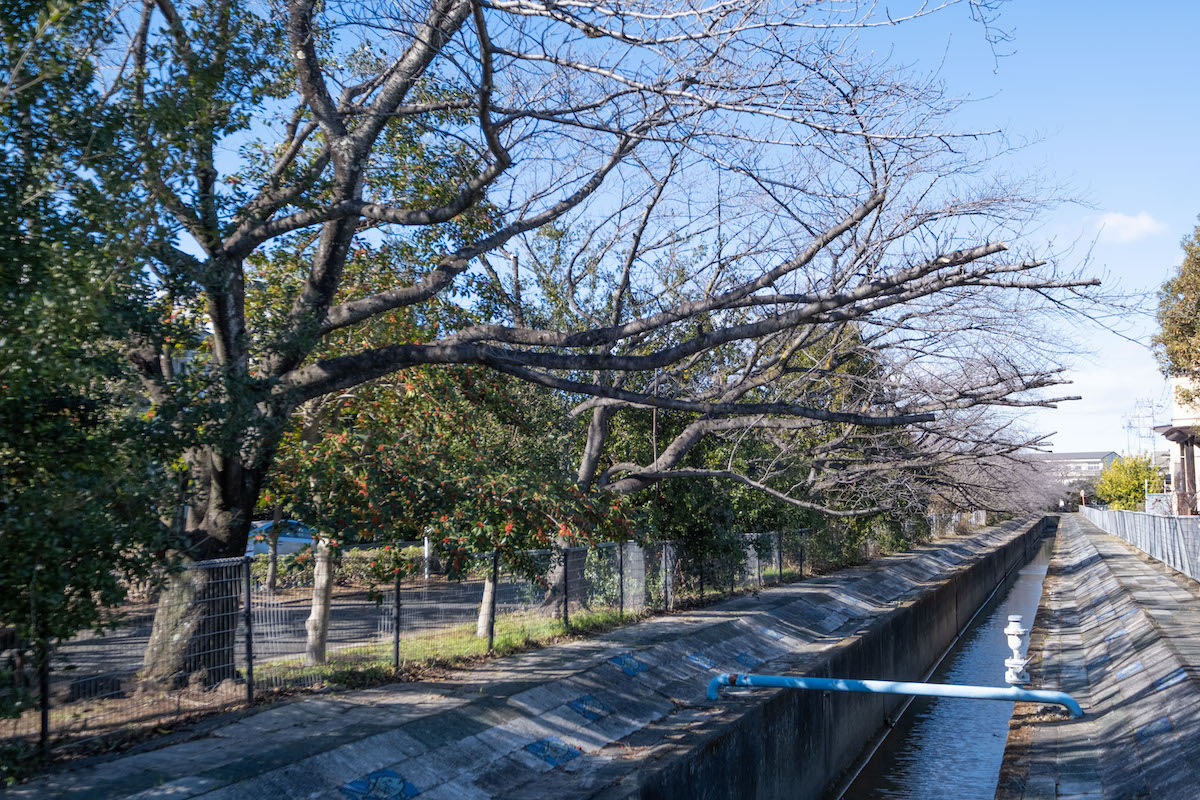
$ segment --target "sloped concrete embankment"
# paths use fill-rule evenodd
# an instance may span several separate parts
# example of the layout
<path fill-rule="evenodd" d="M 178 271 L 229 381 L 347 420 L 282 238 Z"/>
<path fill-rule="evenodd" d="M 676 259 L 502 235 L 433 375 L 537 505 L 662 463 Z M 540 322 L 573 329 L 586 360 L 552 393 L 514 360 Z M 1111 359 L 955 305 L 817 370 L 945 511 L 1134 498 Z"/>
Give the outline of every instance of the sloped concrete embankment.
<path fill-rule="evenodd" d="M 827 791 L 878 733 L 903 697 L 793 691 L 726 690 L 719 704 L 721 714 L 692 728 L 687 738 L 598 797 L 607 798 L 817 798 Z M 879 613 L 831 645 L 799 652 L 752 671 L 789 673 L 828 677 L 916 680 L 925 674 L 1010 571 L 1028 562 L 1042 536 L 1057 525 L 1057 519 L 1049 517 L 1010 528 L 992 550 L 979 540 L 925 548 L 920 553 L 876 561 L 857 578 L 832 588 L 832 596 L 876 601 L 886 598 L 897 582 L 911 587 Z M 773 612 L 787 621 L 790 609 L 780 607 Z"/>
<path fill-rule="evenodd" d="M 1038 800 L 1068 797 L 1101 800 L 1194 800 L 1200 793 L 1200 594 L 1196 583 L 1156 562 L 1074 514 L 1062 523 L 1028 650 L 1033 659 L 1028 670 L 1036 686 L 1069 692 L 1082 704 L 1084 716 L 1075 720 L 1036 704 L 1017 703 L 1011 723 L 996 800 Z"/>
<path fill-rule="evenodd" d="M 635 624 L 600 635 L 452 671 L 440 681 L 389 685 L 262 709 L 218 724 L 192 739 L 77 767 L 10 791 L 14 798 L 177 800 L 342 800 L 375 797 L 418 797 L 422 800 L 564 800 L 568 798 L 816 798 L 855 758 L 902 699 L 859 695 L 733 690 L 714 703 L 705 698 L 706 683 L 719 672 L 791 673 L 858 678 L 916 679 L 923 675 L 1007 573 L 1028 560 L 1050 521 L 1012 522 L 874 561 L 867 565 Z"/>

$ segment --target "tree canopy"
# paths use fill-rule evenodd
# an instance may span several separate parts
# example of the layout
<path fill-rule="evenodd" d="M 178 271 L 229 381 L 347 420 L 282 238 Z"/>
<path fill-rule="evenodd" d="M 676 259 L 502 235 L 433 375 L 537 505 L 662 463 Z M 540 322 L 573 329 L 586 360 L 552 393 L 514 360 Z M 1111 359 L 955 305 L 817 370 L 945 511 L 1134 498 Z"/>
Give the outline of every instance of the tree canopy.
<path fill-rule="evenodd" d="M 858 50 L 849 31 L 878 24 L 917 24 L 933 10 L 917 3 L 907 15 L 828 2 L 787 8 L 739 2 L 718 12 L 681 7 L 422 0 L 350 11 L 297 0 L 271 11 L 248 4 L 147 2 L 123 8 L 97 61 L 106 112 L 118 121 L 109 163 L 89 174 L 98 191 L 128 199 L 127 236 L 157 288 L 153 303 L 178 331 L 138 339 L 133 358 L 157 412 L 206 434 L 183 460 L 190 496 L 183 528 L 192 558 L 241 553 L 252 512 L 293 413 L 305 403 L 413 367 L 477 364 L 565 394 L 590 424 L 574 468 L 580 487 L 630 493 L 670 477 L 716 477 L 771 491 L 785 501 L 837 512 L 817 483 L 842 480 L 841 498 L 867 474 L 1015 452 L 1022 444 L 1000 423 L 957 424 L 963 409 L 1052 403 L 1057 368 L 1011 346 L 1036 328 L 1030 316 L 1088 284 L 1013 239 L 1042 202 L 1019 185 L 973 181 L 984 154 L 948 122 L 954 105 L 937 83 Z M 685 466 L 681 458 L 700 438 L 764 430 L 802 459 L 814 481 L 774 485 L 756 470 Z M 693 416 L 653 459 L 598 473 L 607 423 L 622 410 L 652 407 Z M 366 340 L 355 332 L 398 313 L 430 321 L 452 305 L 483 313 L 414 328 L 412 338 Z M 839 389 L 829 390 L 848 335 L 878 366 Z M 355 280 L 351 260 L 385 248 L 406 264 L 379 282 Z M 816 428 L 837 429 L 832 442 L 816 462 L 803 450 Z M 282 281 L 263 272 L 281 252 L 301 267 Z M 549 257 L 536 238 L 553 225 L 563 233 Z M 883 492 L 855 499 L 853 513 L 876 512 Z M 186 375 L 163 355 L 187 356 Z"/>
<path fill-rule="evenodd" d="M 1184 257 L 1175 275 L 1164 283 L 1160 290 L 1157 318 L 1161 331 L 1153 339 L 1161 370 L 1168 377 L 1184 379 L 1185 383 L 1177 389 L 1181 400 L 1191 403 L 1196 401 L 1195 387 L 1200 385 L 1200 225 L 1190 235 L 1181 241 Z"/>
<path fill-rule="evenodd" d="M 1025 232 L 1048 201 L 1037 185 L 988 170 L 1002 139 L 955 128 L 953 101 L 935 76 L 901 67 L 856 42 L 855 33 L 993 5 L 968 0 L 883 7 L 852 2 L 687 4 L 465 0 L 402 0 L 388 4 L 140 0 L 130 3 L 5 4 L 2 78 L 4 283 L 5 487 L 20 538 L 5 534 L 21 571 L 86 557 L 69 598 L 106 596 L 114 568 L 144 569 L 156 561 L 241 555 L 265 488 L 322 525 L 415 531 L 431 521 L 463 547 L 521 546 L 542 536 L 625 535 L 627 509 L 639 507 L 665 531 L 696 512 L 723 526 L 732 506 L 705 500 L 703 486 L 733 487 L 734 511 L 748 512 L 750 491 L 789 505 L 786 511 L 753 510 L 760 525 L 812 514 L 871 517 L 919 507 L 932 492 L 963 502 L 996 495 L 995 472 L 1041 437 L 1021 431 L 1006 411 L 1060 401 L 1061 369 L 1045 351 L 1044 323 L 1096 282 L 1057 265 Z M 84 507 L 88 525 L 61 523 L 46 509 Z M 515 423 L 540 425 L 547 441 L 510 435 Z M 35 519 L 64 535 L 34 546 Z M 670 481 L 702 481 L 668 499 Z"/>
<path fill-rule="evenodd" d="M 156 327 L 145 313 L 146 288 L 107 211 L 112 203 L 78 172 L 91 150 L 106 147 L 114 131 L 89 113 L 100 104 L 90 57 L 105 35 L 105 9 L 91 6 L 41 9 L 22 3 L 0 4 L 0 204 L 0 498 L 0 624 L 21 641 L 45 647 L 49 641 L 111 622 L 106 610 L 124 595 L 121 577 L 143 576 L 162 561 L 168 533 L 154 509 L 171 505 L 172 492 L 162 466 L 180 442 L 170 430 L 144 414 L 139 386 L 119 345 Z"/>
<path fill-rule="evenodd" d="M 1146 492 L 1162 492 L 1164 484 L 1162 477 L 1154 465 L 1153 458 L 1148 455 L 1126 456 L 1119 458 L 1103 470 L 1096 484 L 1096 495 L 1113 509 L 1138 510 L 1143 509 Z"/>

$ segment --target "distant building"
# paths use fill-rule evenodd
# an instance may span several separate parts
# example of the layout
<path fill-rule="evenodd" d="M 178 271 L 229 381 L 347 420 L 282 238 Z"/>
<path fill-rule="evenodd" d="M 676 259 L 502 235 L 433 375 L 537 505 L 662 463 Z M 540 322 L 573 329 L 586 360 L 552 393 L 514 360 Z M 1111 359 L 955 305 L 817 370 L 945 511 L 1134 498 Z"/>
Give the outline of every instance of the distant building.
<path fill-rule="evenodd" d="M 1032 460 L 1043 465 L 1048 475 L 1057 479 L 1066 486 L 1078 480 L 1097 480 L 1102 472 L 1120 456 L 1114 451 L 1089 451 L 1087 452 L 1041 453 L 1029 454 Z"/>
<path fill-rule="evenodd" d="M 1170 457 L 1170 473 L 1169 490 L 1172 495 L 1173 512 L 1178 515 L 1197 515 L 1196 485 L 1196 450 L 1200 435 L 1200 411 L 1194 406 L 1180 404 L 1176 391 L 1180 385 L 1180 381 L 1172 379 L 1171 383 L 1172 393 L 1172 424 L 1157 426 L 1153 429 L 1174 445 Z"/>

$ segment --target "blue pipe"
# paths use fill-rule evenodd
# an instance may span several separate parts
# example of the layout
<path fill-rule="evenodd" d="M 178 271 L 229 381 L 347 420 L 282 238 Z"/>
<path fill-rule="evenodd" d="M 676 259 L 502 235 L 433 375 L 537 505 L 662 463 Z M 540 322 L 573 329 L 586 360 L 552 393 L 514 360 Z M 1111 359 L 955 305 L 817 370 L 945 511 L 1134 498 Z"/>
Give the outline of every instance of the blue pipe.
<path fill-rule="evenodd" d="M 994 687 L 908 682 L 735 674 L 723 673 L 714 678 L 708 683 L 707 696 L 709 700 L 717 700 L 720 686 L 808 689 L 815 690 L 945 697 L 1050 703 L 1065 706 L 1075 718 L 1084 714 L 1077 701 L 1065 692 L 1042 690 L 1032 690 L 1013 687 Z"/>

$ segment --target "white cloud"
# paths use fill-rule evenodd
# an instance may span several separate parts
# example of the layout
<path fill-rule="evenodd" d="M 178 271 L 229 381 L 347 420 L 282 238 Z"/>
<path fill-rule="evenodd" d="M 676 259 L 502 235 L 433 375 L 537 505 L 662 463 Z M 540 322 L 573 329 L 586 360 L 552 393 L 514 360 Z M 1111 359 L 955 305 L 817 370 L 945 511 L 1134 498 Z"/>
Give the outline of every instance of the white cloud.
<path fill-rule="evenodd" d="M 1149 213 L 1144 211 L 1132 216 L 1117 212 L 1112 212 L 1101 215 L 1097 221 L 1096 226 L 1102 240 L 1118 243 L 1127 243 L 1164 233 L 1167 229 L 1166 224 L 1153 218 Z"/>

